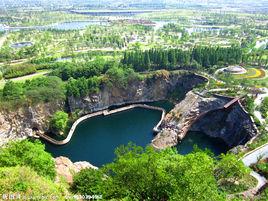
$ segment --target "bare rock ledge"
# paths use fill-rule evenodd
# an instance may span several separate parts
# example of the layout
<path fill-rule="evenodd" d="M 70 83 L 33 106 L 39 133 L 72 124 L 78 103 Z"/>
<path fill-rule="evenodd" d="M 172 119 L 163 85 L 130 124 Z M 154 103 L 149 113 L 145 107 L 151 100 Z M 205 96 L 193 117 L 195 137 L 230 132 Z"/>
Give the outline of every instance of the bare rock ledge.
<path fill-rule="evenodd" d="M 73 163 L 70 159 L 66 157 L 61 156 L 54 159 L 55 161 L 56 170 L 57 174 L 56 181 L 59 181 L 60 177 L 61 177 L 65 178 L 68 183 L 72 183 L 73 181 L 73 174 L 76 173 L 77 173 L 83 169 L 91 168 L 94 169 L 99 169 L 88 162 L 84 161 L 78 162 Z"/>

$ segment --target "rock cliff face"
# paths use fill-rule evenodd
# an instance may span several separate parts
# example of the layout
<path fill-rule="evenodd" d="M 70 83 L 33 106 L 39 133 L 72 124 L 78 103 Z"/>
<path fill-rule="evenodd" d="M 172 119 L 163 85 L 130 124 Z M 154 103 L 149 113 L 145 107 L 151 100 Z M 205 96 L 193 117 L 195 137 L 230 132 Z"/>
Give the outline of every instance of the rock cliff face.
<path fill-rule="evenodd" d="M 113 105 L 119 105 L 136 102 L 148 102 L 166 99 L 173 91 L 177 90 L 184 94 L 197 85 L 208 81 L 203 77 L 189 73 L 179 73 L 175 72 L 165 76 L 152 76 L 142 81 L 136 81 L 130 84 L 128 88 L 113 86 L 103 85 L 99 93 L 88 96 L 84 98 L 68 98 L 69 106 L 71 112 L 80 111 L 79 115 L 82 115 L 105 109 Z M 21 108 L 16 111 L 0 111 L 0 146 L 11 140 L 22 139 L 34 135 L 35 131 L 43 133 L 48 131 L 48 123 L 51 116 L 58 110 L 63 108 L 64 103 L 58 103 L 54 103 L 44 104 L 40 104 L 34 107 L 25 108 Z"/>
<path fill-rule="evenodd" d="M 192 126 L 189 130 L 196 131 L 200 131 L 212 137 L 218 137 L 222 139 L 231 147 L 239 145 L 243 145 L 247 142 L 252 138 L 258 134 L 258 130 L 253 121 L 247 112 L 243 108 L 238 102 L 228 109 L 223 109 L 215 111 L 210 112 L 201 119 L 197 120 Z"/>
<path fill-rule="evenodd" d="M 160 149 L 177 145 L 185 136 L 188 130 L 195 131 L 201 131 L 210 136 L 214 137 L 218 137 L 222 139 L 231 147 L 245 143 L 258 133 L 257 129 L 251 118 L 243 108 L 238 101 L 226 109 L 223 107 L 233 99 L 225 97 L 215 97 L 205 98 L 198 94 L 191 92 L 189 92 L 183 101 L 176 105 L 174 109 L 166 116 L 161 126 L 161 131 L 152 142 L 153 146 Z"/>
<path fill-rule="evenodd" d="M 58 103 L 54 103 L 44 104 L 40 104 L 34 107 L 25 108 L 21 108 L 15 111 L 0 111 L 0 146 L 1 146 L 9 141 L 13 140 L 24 139 L 28 137 L 33 136 L 35 132 L 43 132 L 48 130 L 48 125 L 49 119 L 54 113 L 54 112 L 63 107 L 63 103 Z"/>
<path fill-rule="evenodd" d="M 131 103 L 144 102 L 148 102 L 162 100 L 166 99 L 172 93 L 176 91 L 182 94 L 185 94 L 194 87 L 199 84 L 205 83 L 207 79 L 198 75 L 186 73 L 170 73 L 169 76 L 163 77 L 165 76 L 159 77 L 153 76 L 142 81 L 137 81 L 130 83 L 130 87 L 126 88 L 121 87 L 104 85 L 99 93 L 88 96 L 84 98 L 74 98 L 70 97 L 68 103 L 69 101 L 70 111 L 80 110 L 84 114 L 100 110 L 106 109 L 110 106 L 115 105 L 121 105 Z"/>
<path fill-rule="evenodd" d="M 81 162 L 77 162 L 73 163 L 70 159 L 61 156 L 54 159 L 55 163 L 56 169 L 57 174 L 56 181 L 59 181 L 61 176 L 62 177 L 65 178 L 68 183 L 72 183 L 73 181 L 73 174 L 77 173 L 83 169 L 91 168 L 92 169 L 99 169 L 88 162 L 83 161 Z"/>

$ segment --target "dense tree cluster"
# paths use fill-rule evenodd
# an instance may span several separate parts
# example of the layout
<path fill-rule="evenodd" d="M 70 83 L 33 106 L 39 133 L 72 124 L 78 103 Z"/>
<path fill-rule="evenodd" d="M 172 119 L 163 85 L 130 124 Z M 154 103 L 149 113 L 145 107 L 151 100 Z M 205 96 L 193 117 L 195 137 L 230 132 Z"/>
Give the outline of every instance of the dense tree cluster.
<path fill-rule="evenodd" d="M 130 68 L 127 66 L 118 66 L 120 67 L 113 66 L 113 67 L 109 69 L 106 73 L 106 76 L 108 76 L 108 78 L 111 84 L 120 87 L 127 87 L 130 82 L 139 79 L 139 75 L 131 68 Z"/>
<path fill-rule="evenodd" d="M 59 182 L 55 183 L 56 170 L 55 169 L 55 163 L 50 153 L 45 152 L 45 146 L 38 140 L 34 141 L 24 140 L 22 141 L 10 142 L 6 145 L 0 148 L 0 192 L 2 200 L 6 199 L 4 195 L 12 195 L 17 196 L 11 199 L 23 200 L 23 196 L 28 197 L 24 199 L 29 199 L 31 195 L 33 200 L 65 200 L 64 196 L 66 196 L 67 186 Z M 19 195 L 22 197 L 17 197 Z M 43 196 L 43 199 L 40 197 Z"/>
<path fill-rule="evenodd" d="M 17 50 L 13 48 L 5 46 L 6 47 L 1 48 L 0 53 L 0 62 L 4 62 L 8 61 L 21 59 L 25 58 L 29 58 L 37 55 L 38 53 L 38 49 L 36 45 L 33 45 L 33 46 L 21 48 Z"/>
<path fill-rule="evenodd" d="M 106 73 L 106 74 L 102 76 L 95 76 L 87 78 L 81 74 L 81 78 L 75 79 L 71 77 L 68 81 L 66 85 L 66 92 L 68 97 L 83 97 L 89 94 L 100 92 L 99 91 L 102 83 L 106 83 L 107 85 L 121 87 L 127 87 L 130 82 L 139 79 L 139 77 L 137 73 L 135 73 L 133 69 L 125 66 L 114 66 L 108 69 Z"/>
<path fill-rule="evenodd" d="M 27 80 L 25 83 L 21 83 L 9 81 L 6 83 L 3 89 L 2 96 L 2 100 L 11 104 L 12 102 L 16 102 L 17 106 L 23 105 L 23 104 L 27 102 L 29 104 L 34 104 L 42 102 L 61 101 L 65 99 L 65 94 L 64 85 L 60 78 L 51 76 L 47 77 L 44 77 L 31 80 Z"/>
<path fill-rule="evenodd" d="M 101 78 L 95 76 L 87 79 L 83 77 L 81 78 L 76 79 L 70 78 L 67 83 L 66 86 L 66 92 L 68 97 L 83 97 L 89 94 L 98 92 L 100 87 L 101 82 Z"/>
<path fill-rule="evenodd" d="M 105 73 L 108 69 L 115 65 L 117 65 L 113 62 L 106 62 L 105 60 L 101 59 L 96 59 L 95 61 L 91 62 L 75 64 L 76 63 L 66 63 L 58 64 L 58 67 L 52 74 L 57 76 L 61 78 L 62 80 L 66 81 L 70 78 L 74 78 L 75 79 L 83 77 L 88 78 L 94 76 L 100 76 L 100 75 Z"/>
<path fill-rule="evenodd" d="M 223 48 L 221 47 L 196 47 L 191 50 L 186 51 L 179 49 L 171 49 L 167 50 L 161 49 L 154 49 L 143 51 L 139 50 L 137 51 L 125 52 L 122 61 L 123 64 L 132 65 L 136 71 L 143 71 L 151 69 L 157 69 L 161 68 L 170 69 L 178 67 L 188 66 L 192 65 L 197 66 L 202 66 L 205 68 L 215 65 L 226 64 L 231 64 L 240 63 L 242 60 L 242 50 L 238 47 Z"/>
<path fill-rule="evenodd" d="M 117 157 L 114 162 L 105 166 L 98 170 L 94 170 L 86 169 L 75 175 L 72 187 L 73 193 L 90 194 L 102 194 L 104 199 L 129 200 L 177 200 L 175 201 L 196 200 L 202 201 L 211 200 L 226 200 L 226 193 L 221 188 L 222 181 L 220 179 L 232 180 L 233 179 L 239 179 L 249 174 L 248 169 L 233 155 L 222 155 L 219 162 L 203 151 L 199 150 L 185 156 L 179 155 L 175 149 L 167 149 L 160 151 L 155 151 L 151 146 L 144 149 L 131 144 L 127 146 L 123 146 L 116 150 Z"/>
<path fill-rule="evenodd" d="M 215 159 L 209 151 L 202 151 L 196 147 L 192 153 L 183 156 L 177 153 L 176 149 L 170 148 L 161 151 L 157 151 L 150 146 L 143 148 L 131 144 L 117 148 L 115 161 L 105 165 L 97 170 L 91 169 L 85 169 L 75 174 L 73 183 L 70 187 L 71 192 L 67 191 L 66 187 L 62 186 L 61 180 L 54 184 L 53 183 L 56 174 L 54 161 L 51 155 L 45 151 L 44 145 L 38 140 L 34 141 L 22 140 L 24 141 L 11 142 L 0 149 L 0 193 L 13 192 L 20 192 L 26 195 L 49 195 L 49 192 L 58 197 L 57 200 L 62 200 L 62 196 L 72 193 L 86 195 L 101 195 L 104 200 L 151 200 L 155 201 L 170 200 L 182 201 L 189 200 L 197 200 L 204 201 L 211 200 L 224 201 L 228 192 L 227 188 L 237 187 L 236 181 L 240 181 L 249 175 L 250 172 L 236 156 L 232 154 L 221 155 L 219 159 Z"/>
<path fill-rule="evenodd" d="M 30 64 L 22 64 L 24 65 L 11 66 L 13 67 L 9 66 L 5 68 L 7 69 L 4 71 L 4 78 L 7 79 L 18 77 L 20 77 L 26 75 L 32 74 L 36 72 L 37 72 L 37 70 L 35 66 Z"/>
<path fill-rule="evenodd" d="M 88 46 L 92 46 L 109 47 L 122 48 L 125 46 L 125 42 L 124 38 L 123 38 L 119 35 L 114 34 L 108 35 L 103 35 L 93 32 L 89 34 L 84 36 L 84 43 Z"/>

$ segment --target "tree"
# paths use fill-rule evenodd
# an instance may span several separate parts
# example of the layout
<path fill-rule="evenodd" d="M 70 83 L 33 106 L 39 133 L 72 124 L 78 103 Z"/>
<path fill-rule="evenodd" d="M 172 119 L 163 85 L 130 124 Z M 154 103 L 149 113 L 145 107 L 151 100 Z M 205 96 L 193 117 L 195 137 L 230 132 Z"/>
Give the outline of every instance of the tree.
<path fill-rule="evenodd" d="M 260 111 L 261 111 L 263 116 L 266 118 L 268 117 L 268 98 L 267 97 L 265 98 L 264 99 L 261 105 Z"/>
<path fill-rule="evenodd" d="M 245 166 L 244 165 L 242 161 L 237 159 L 237 157 L 233 154 L 225 154 L 227 155 L 222 154 L 218 163 L 215 170 L 215 175 L 218 180 L 221 179 L 233 179 L 234 181 L 238 180 L 242 178 L 250 172 L 249 170 L 250 169 Z"/>
<path fill-rule="evenodd" d="M 62 135 L 67 127 L 69 119 L 68 118 L 68 114 L 62 111 L 57 111 L 52 117 L 50 121 L 50 128 L 53 132 L 57 134 L 61 134 Z"/>
<path fill-rule="evenodd" d="M 144 61 L 144 65 L 145 69 L 149 69 L 150 67 L 150 59 L 148 51 L 145 52 Z"/>
<path fill-rule="evenodd" d="M 66 86 L 66 93 L 68 97 L 74 96 L 75 97 L 79 97 L 80 95 L 80 91 L 78 87 L 77 82 L 75 79 L 71 78 L 70 78 L 67 83 Z"/>
<path fill-rule="evenodd" d="M 23 90 L 22 84 L 18 83 L 15 83 L 11 81 L 8 81 L 5 85 L 3 89 L 3 97 L 8 100 L 17 100 L 21 99 L 22 96 L 24 91 Z"/>
<path fill-rule="evenodd" d="M 166 51 L 163 51 L 161 55 L 161 64 L 160 62 L 161 67 L 165 68 L 166 67 L 167 67 L 169 63 L 168 62 L 168 56 Z"/>
<path fill-rule="evenodd" d="M 34 104 L 42 102 L 48 102 L 63 101 L 65 98 L 65 91 L 64 84 L 60 78 L 53 76 L 50 76 L 46 77 L 42 77 L 35 79 L 26 81 L 23 87 L 24 87 L 26 97 L 29 103 L 33 103 Z"/>
<path fill-rule="evenodd" d="M 170 51 L 169 54 L 169 61 L 170 65 L 174 68 L 176 65 L 176 61 L 177 63 L 176 58 L 175 51 Z"/>
<path fill-rule="evenodd" d="M 102 184 L 102 180 L 104 177 L 101 171 L 99 171 L 92 169 L 84 169 L 80 171 L 79 174 L 76 174 L 73 179 L 72 190 L 75 193 L 80 193 L 86 195 L 97 195 L 102 194 L 102 188 L 101 190 Z"/>
<path fill-rule="evenodd" d="M 48 178 L 52 180 L 54 179 L 56 174 L 54 161 L 52 157 L 49 153 L 45 152 L 45 147 L 41 142 L 37 140 L 33 142 L 31 142 L 27 140 L 22 140 L 24 141 L 12 142 L 11 142 L 4 147 L 0 149 L 0 167 L 4 167 L 21 166 L 26 166 L 30 167 L 34 170 L 40 175 Z"/>
<path fill-rule="evenodd" d="M 218 190 L 217 183 L 214 174 L 215 160 L 205 152 L 200 151 L 185 156 L 179 155 L 175 149 L 169 148 L 164 150 L 158 151 L 149 146 L 146 148 L 138 147 L 130 143 L 128 146 L 122 146 L 116 150 L 116 158 L 113 163 L 108 164 L 98 170 L 86 170 L 75 175 L 75 182 L 73 186 L 75 193 L 84 193 L 88 194 L 93 193 L 102 194 L 104 199 L 127 200 L 151 200 L 156 201 L 169 200 L 184 201 L 197 200 L 201 201 L 212 200 L 225 200 L 225 195 Z"/>

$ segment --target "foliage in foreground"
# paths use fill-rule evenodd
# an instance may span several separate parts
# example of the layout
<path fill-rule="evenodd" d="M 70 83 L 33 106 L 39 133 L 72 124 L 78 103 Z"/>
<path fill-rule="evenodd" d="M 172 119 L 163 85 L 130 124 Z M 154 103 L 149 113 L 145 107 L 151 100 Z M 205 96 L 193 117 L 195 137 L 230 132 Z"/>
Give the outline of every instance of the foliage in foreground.
<path fill-rule="evenodd" d="M 54 179 L 56 174 L 54 161 L 52 157 L 49 153 L 45 152 L 45 146 L 39 141 L 37 141 L 31 142 L 27 140 L 23 140 L 23 141 L 14 142 L 10 142 L 10 143 L 6 145 L 6 147 L 0 149 L 0 167 L 24 166 L 27 166 L 31 168 L 37 172 L 40 176 L 43 176 L 52 180 Z"/>
<path fill-rule="evenodd" d="M 20 195 L 21 199 L 16 200 L 23 200 L 23 195 L 28 199 L 33 196 L 33 200 L 64 200 L 64 194 L 66 193 L 66 189 L 62 186 L 55 184 L 50 180 L 38 175 L 35 171 L 28 167 L 22 166 L 18 166 L 14 167 L 0 167 L 0 195 L 4 196 L 9 194 Z M 40 197 L 43 196 L 43 199 Z"/>
<path fill-rule="evenodd" d="M 223 155 L 220 163 L 205 152 L 199 151 L 183 156 L 178 154 L 175 149 L 168 149 L 161 151 L 156 151 L 149 146 L 145 149 L 131 145 L 119 147 L 116 151 L 117 156 L 114 162 L 107 165 L 98 170 L 92 170 L 86 169 L 75 175 L 72 189 L 74 193 L 91 194 L 102 194 L 105 199 L 146 200 L 174 200 L 178 201 L 193 200 L 203 201 L 208 200 L 226 200 L 226 192 L 223 191 L 220 185 L 219 178 L 234 179 L 240 179 L 249 173 L 249 171 L 232 155 Z"/>

